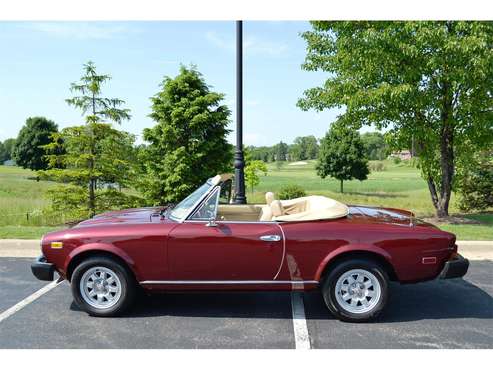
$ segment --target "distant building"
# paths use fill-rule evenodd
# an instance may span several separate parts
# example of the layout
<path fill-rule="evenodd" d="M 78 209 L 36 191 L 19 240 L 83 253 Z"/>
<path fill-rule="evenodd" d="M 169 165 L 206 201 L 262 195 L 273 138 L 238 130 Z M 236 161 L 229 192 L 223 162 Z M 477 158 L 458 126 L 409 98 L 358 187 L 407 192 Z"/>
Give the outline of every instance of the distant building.
<path fill-rule="evenodd" d="M 4 162 L 3 165 L 8 166 L 14 166 L 16 165 L 14 160 L 8 160 Z"/>
<path fill-rule="evenodd" d="M 405 150 L 403 151 L 395 152 L 389 155 L 391 156 L 388 157 L 393 158 L 399 158 L 402 160 L 410 160 L 412 157 L 412 155 L 410 151 L 409 150 Z"/>

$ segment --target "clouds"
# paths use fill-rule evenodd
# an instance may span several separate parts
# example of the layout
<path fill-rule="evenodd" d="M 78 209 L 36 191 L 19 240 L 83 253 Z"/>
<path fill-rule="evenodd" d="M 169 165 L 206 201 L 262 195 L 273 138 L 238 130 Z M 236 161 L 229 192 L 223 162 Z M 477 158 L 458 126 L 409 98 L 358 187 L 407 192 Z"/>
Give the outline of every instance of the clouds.
<path fill-rule="evenodd" d="M 128 26 L 116 23 L 74 22 L 32 22 L 21 25 L 23 27 L 49 36 L 66 39 L 89 40 L 105 40 L 112 39 L 119 35 L 124 33 L 135 32 L 135 30 L 131 30 Z"/>
<path fill-rule="evenodd" d="M 244 48 L 249 54 L 256 55 L 262 55 L 272 57 L 283 56 L 288 50 L 287 44 L 268 41 L 254 36 L 246 36 L 244 40 Z M 233 52 L 235 51 L 235 42 L 233 37 L 226 38 L 213 31 L 206 32 L 206 38 L 209 43 L 219 48 Z"/>

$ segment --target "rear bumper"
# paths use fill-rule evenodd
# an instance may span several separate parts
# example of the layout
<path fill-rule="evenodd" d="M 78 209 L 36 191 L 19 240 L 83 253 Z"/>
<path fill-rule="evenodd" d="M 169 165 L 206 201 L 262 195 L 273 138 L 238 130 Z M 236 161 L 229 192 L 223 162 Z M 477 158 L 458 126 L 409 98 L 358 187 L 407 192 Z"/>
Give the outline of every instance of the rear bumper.
<path fill-rule="evenodd" d="M 469 265 L 469 261 L 463 257 L 458 253 L 454 258 L 446 262 L 443 269 L 440 274 L 438 278 L 442 279 L 459 278 L 464 276 L 467 273 Z"/>
<path fill-rule="evenodd" d="M 54 277 L 55 266 L 51 263 L 47 263 L 45 257 L 42 255 L 37 258 L 35 262 L 31 264 L 31 269 L 33 274 L 37 279 L 47 281 L 53 281 Z"/>

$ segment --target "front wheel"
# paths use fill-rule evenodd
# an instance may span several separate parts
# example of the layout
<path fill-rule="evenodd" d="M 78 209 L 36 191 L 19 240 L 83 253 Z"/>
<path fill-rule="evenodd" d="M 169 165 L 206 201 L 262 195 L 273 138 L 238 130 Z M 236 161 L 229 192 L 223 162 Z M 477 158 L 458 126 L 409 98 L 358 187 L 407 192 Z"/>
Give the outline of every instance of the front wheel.
<path fill-rule="evenodd" d="M 118 262 L 111 258 L 103 256 L 89 258 L 81 262 L 74 270 L 71 283 L 72 287 L 72 293 L 75 301 L 79 307 L 91 315 L 96 316 L 114 316 L 119 314 L 126 310 L 132 302 L 136 291 L 134 278 L 128 270 Z"/>
<path fill-rule="evenodd" d="M 369 321 L 377 317 L 384 308 L 388 299 L 388 278 L 384 269 L 378 264 L 370 260 L 363 259 L 345 260 L 335 266 L 327 275 L 322 286 L 322 292 L 325 302 L 331 313 L 339 319 L 344 321 L 355 322 L 362 322 Z"/>

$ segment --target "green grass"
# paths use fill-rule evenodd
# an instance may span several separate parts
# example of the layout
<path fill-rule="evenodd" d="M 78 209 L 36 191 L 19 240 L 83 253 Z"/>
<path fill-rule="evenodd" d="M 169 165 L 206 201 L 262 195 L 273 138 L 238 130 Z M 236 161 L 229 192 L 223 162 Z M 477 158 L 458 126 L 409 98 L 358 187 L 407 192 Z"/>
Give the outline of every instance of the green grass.
<path fill-rule="evenodd" d="M 255 189 L 254 194 L 248 192 L 249 202 L 262 202 L 265 191 L 278 191 L 280 187 L 290 184 L 297 184 L 304 188 L 309 195 L 324 195 L 338 200 L 347 204 L 359 204 L 403 208 L 414 211 L 420 217 L 429 217 L 434 215 L 434 208 L 431 202 L 427 185 L 416 168 L 403 163 L 397 165 L 390 161 L 384 161 L 385 171 L 375 172 L 370 173 L 367 180 L 363 181 L 353 180 L 344 182 L 344 193 L 340 194 L 339 181 L 331 178 L 322 179 L 315 174 L 315 161 L 308 161 L 308 165 L 300 166 L 285 165 L 279 171 L 273 164 L 269 164 L 269 171 L 267 176 L 262 176 L 260 184 Z M 450 209 L 451 213 L 458 212 L 454 199 L 452 200 Z"/>
<path fill-rule="evenodd" d="M 40 214 L 43 208 L 47 206 L 48 202 L 44 197 L 44 192 L 56 184 L 48 181 L 38 181 L 29 178 L 36 176 L 34 172 L 17 167 L 9 166 L 0 166 L 0 226 L 20 225 L 31 226 L 45 226 L 48 221 Z M 29 218 L 26 216 L 29 212 Z"/>
<path fill-rule="evenodd" d="M 39 226 L 0 226 L 0 239 L 39 239 L 46 233 L 59 229 L 61 227 Z"/>
<path fill-rule="evenodd" d="M 301 186 L 310 194 L 324 195 L 348 204 L 358 204 L 400 208 L 412 210 L 420 217 L 429 217 L 434 215 L 434 210 L 426 184 L 420 176 L 419 170 L 404 163 L 397 165 L 390 161 L 384 161 L 385 171 L 372 172 L 367 181 L 348 181 L 344 183 L 344 194 L 339 193 L 339 181 L 332 179 L 321 179 L 315 174 L 315 161 L 308 161 L 308 165 L 300 166 L 284 165 L 279 171 L 273 163 L 268 165 L 269 171 L 267 176 L 261 176 L 261 181 L 253 193 L 247 192 L 249 203 L 264 203 L 265 192 L 270 191 L 277 192 L 283 185 L 296 184 Z M 0 166 L 0 238 L 38 238 L 43 234 L 56 228 L 56 222 L 46 219 L 41 215 L 34 215 L 49 204 L 43 196 L 44 192 L 56 184 L 52 182 L 33 180 L 34 172 L 16 167 Z M 439 225 L 442 229 L 455 233 L 459 240 L 493 240 L 493 212 L 466 215 L 481 224 Z M 452 215 L 460 213 L 452 196 L 450 211 Z M 29 221 L 25 213 L 30 213 Z"/>
<path fill-rule="evenodd" d="M 469 240 L 467 241 L 476 240 L 493 240 L 493 226 L 483 225 L 463 225 L 450 224 L 446 225 L 439 225 L 440 229 L 456 234 L 457 240 Z"/>

